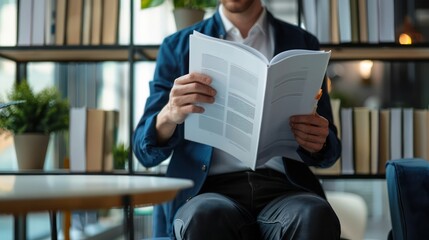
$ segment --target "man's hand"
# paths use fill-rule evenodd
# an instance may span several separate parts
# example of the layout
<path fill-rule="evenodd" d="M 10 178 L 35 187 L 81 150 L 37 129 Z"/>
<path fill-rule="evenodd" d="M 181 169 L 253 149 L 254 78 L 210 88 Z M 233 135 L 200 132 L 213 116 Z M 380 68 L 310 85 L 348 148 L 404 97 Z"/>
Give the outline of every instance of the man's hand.
<path fill-rule="evenodd" d="M 326 141 L 326 139 L 329 133 L 329 124 L 328 120 L 321 116 L 316 113 L 315 114 L 303 115 L 298 115 L 290 117 L 290 125 L 295 138 L 300 146 L 306 150 L 311 153 L 315 153 L 320 151 L 323 147 Z"/>
<path fill-rule="evenodd" d="M 190 73 L 176 79 L 170 93 L 169 100 L 168 102 L 157 116 L 156 128 L 158 133 L 158 143 L 165 143 L 172 136 L 177 125 L 183 123 L 188 114 L 193 113 L 201 113 L 205 110 L 200 106 L 195 105 L 198 103 L 212 103 L 215 101 L 214 97 L 216 93 L 215 89 L 210 86 L 212 81 L 211 78 L 205 75 L 197 73 Z"/>

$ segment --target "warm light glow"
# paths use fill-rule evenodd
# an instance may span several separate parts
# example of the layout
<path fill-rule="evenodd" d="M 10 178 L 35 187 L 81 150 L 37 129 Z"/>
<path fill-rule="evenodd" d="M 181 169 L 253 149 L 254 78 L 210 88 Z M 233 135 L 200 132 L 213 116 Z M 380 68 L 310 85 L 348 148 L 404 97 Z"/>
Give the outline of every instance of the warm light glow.
<path fill-rule="evenodd" d="M 0 195 L 1 195 L 5 193 L 12 192 L 14 188 L 15 184 L 16 178 L 15 176 L 1 176 L 0 179 Z"/>
<path fill-rule="evenodd" d="M 363 79 L 369 79 L 371 75 L 372 65 L 373 67 L 373 62 L 369 60 L 365 60 L 361 61 L 359 66 L 360 70 L 360 74 Z"/>
<path fill-rule="evenodd" d="M 401 35 L 400 33 L 399 39 L 399 43 L 402 45 L 408 45 L 412 44 L 412 39 L 408 34 L 404 33 L 402 33 Z"/>
<path fill-rule="evenodd" d="M 332 85 L 331 80 L 328 76 L 327 79 L 327 87 L 328 95 L 332 90 Z"/>

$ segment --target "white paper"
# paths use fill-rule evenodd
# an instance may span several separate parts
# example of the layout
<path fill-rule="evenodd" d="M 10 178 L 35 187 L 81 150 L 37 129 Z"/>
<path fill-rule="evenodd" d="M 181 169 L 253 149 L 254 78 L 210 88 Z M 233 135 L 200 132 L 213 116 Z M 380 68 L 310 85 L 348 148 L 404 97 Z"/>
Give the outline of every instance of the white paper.
<path fill-rule="evenodd" d="M 204 73 L 212 78 L 212 85 L 217 91 L 214 104 L 202 104 L 206 111 L 201 114 L 190 114 L 185 121 L 185 138 L 221 149 L 242 161 L 252 169 L 268 160 L 274 156 L 283 156 L 298 160 L 300 159 L 296 151 L 298 145 L 293 137 L 289 124 L 289 117 L 298 114 L 307 114 L 312 112 L 315 102 L 314 98 L 321 86 L 331 52 L 300 50 L 294 50 L 281 53 L 270 62 L 259 52 L 243 44 L 210 37 L 195 32 L 190 37 L 190 72 Z"/>

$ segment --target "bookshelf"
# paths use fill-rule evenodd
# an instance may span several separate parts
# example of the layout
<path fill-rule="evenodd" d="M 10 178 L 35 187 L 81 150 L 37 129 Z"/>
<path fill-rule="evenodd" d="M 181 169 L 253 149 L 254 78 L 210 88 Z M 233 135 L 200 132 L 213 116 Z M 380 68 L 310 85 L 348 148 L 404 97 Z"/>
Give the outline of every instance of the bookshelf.
<path fill-rule="evenodd" d="M 313 27 L 313 34 L 317 36 L 321 42 L 321 49 L 331 51 L 331 62 L 333 66 L 331 70 L 337 67 L 355 64 L 356 66 L 365 61 L 377 64 L 376 73 L 367 79 L 361 78 L 361 87 L 357 87 L 351 80 L 360 78 L 349 73 L 356 69 L 342 68 L 342 75 L 328 74 L 329 77 L 337 77 L 332 82 L 344 81 L 351 85 L 351 90 L 343 94 L 351 98 L 355 97 L 361 90 L 369 92 L 367 89 L 379 87 L 378 91 L 371 92 L 378 94 L 379 100 L 378 110 L 389 110 L 389 116 L 392 116 L 391 110 L 398 107 L 403 115 L 406 108 L 411 108 L 415 114 L 416 110 L 427 109 L 429 103 L 423 91 L 429 87 L 425 80 L 427 65 L 429 61 L 429 54 L 428 31 L 426 31 L 428 25 L 429 5 L 427 1 L 383 0 L 341 1 L 333 0 L 323 1 L 297 0 L 298 10 L 298 24 Z M 416 140 L 410 143 L 404 138 L 405 132 L 404 120 L 399 120 L 400 143 L 393 148 L 392 142 L 397 143 L 391 132 L 398 133 L 390 128 L 388 160 L 407 156 L 404 149 L 408 150 L 411 143 L 411 151 L 416 157 Z M 384 179 L 383 169 L 383 160 L 386 156 L 379 154 L 378 169 L 374 174 L 370 169 L 367 174 L 356 173 L 356 165 L 354 166 L 355 174 L 345 174 L 340 170 L 339 174 L 321 172 L 315 171 L 320 179 Z M 344 17 L 344 11 L 351 15 L 348 24 L 351 24 L 346 40 L 342 39 L 342 29 L 341 22 L 333 17 L 335 11 L 338 11 L 337 17 Z M 378 4 L 389 4 L 388 8 L 378 9 L 378 14 L 375 21 L 369 21 L 369 12 L 373 9 L 365 8 L 366 4 Z M 368 39 L 368 35 L 362 38 L 361 30 L 371 31 L 372 25 L 378 25 L 376 29 L 379 37 L 376 41 Z M 316 9 L 313 13 L 317 16 L 319 7 L 326 8 L 331 18 L 319 17 L 304 12 Z M 346 1 L 349 5 L 360 3 L 365 5 L 362 12 L 362 5 L 354 6 L 346 11 L 339 9 Z M 407 125 L 407 133 L 411 132 L 411 140 L 416 138 L 415 124 L 411 124 L 411 128 Z M 413 41 L 403 42 L 401 38 L 404 33 Z M 357 26 L 358 31 L 357 38 L 353 38 L 353 28 Z M 362 23 L 361 18 L 366 18 L 366 29 L 361 28 Z M 390 37 L 382 39 L 381 35 L 386 33 L 386 28 Z M 316 18 L 315 22 L 326 21 L 322 24 L 310 25 Z M 357 11 L 356 19 L 353 23 L 353 11 Z M 332 9 L 332 4 L 339 4 L 336 10 Z M 362 160 L 357 160 L 354 154 L 353 164 Z M 378 80 L 378 85 L 374 87 L 374 79 Z M 353 109 L 364 105 L 351 105 Z M 322 26 L 325 31 L 315 31 Z M 316 2 L 311 8 L 307 6 Z M 308 20 L 308 25 L 304 22 Z M 333 88 L 338 87 L 333 84 Z"/>
<path fill-rule="evenodd" d="M 129 72 L 127 80 L 130 90 L 127 94 L 129 101 L 127 108 L 127 112 L 132 116 L 134 107 L 133 98 L 134 100 L 134 93 L 133 88 L 135 72 L 134 66 L 137 61 L 155 61 L 159 45 L 135 45 L 133 33 L 134 25 L 134 4 L 129 4 L 129 9 L 126 18 L 129 18 L 129 43 L 125 45 L 118 44 L 119 40 L 119 36 L 115 44 L 107 45 L 103 45 L 101 38 L 99 44 L 89 43 L 84 44 L 84 36 L 81 36 L 80 44 L 73 43 L 67 44 L 67 15 L 65 16 L 63 33 L 64 35 L 63 44 L 59 44 L 54 42 L 49 43 L 32 45 L 27 43 L 23 44 L 19 42 L 19 36 L 17 36 L 17 46 L 0 46 L 0 57 L 12 61 L 16 64 L 16 70 L 15 81 L 18 82 L 27 77 L 27 67 L 28 63 L 37 62 L 73 63 L 100 63 L 110 61 L 126 63 L 129 65 Z M 19 12 L 23 4 L 28 4 L 33 0 L 16 0 L 16 8 L 17 28 L 19 28 L 21 19 Z M 129 134 L 129 144 L 131 147 L 134 122 L 133 117 L 129 117 L 129 122 L 127 122 L 127 126 Z M 135 166 L 133 166 L 133 156 L 131 150 L 130 153 L 128 167 L 128 174 L 133 174 L 135 170 Z M 61 2 L 65 8 L 64 12 L 68 12 L 69 2 L 76 3 L 69 0 L 56 0 L 57 5 Z M 86 6 L 82 5 L 87 2 L 81 0 L 82 6 L 82 12 Z M 87 16 L 81 15 L 81 22 Z M 116 15 L 117 19 L 120 13 L 119 9 Z M 119 33 L 119 26 L 117 26 L 117 36 Z M 122 0 L 117 0 L 117 3 L 121 4 Z M 42 3 L 47 3 L 52 0 L 47 0 Z M 32 31 L 30 27 L 26 27 L 27 30 Z M 125 7 L 128 9 L 124 3 L 125 6 L 120 6 L 117 8 Z M 19 35 L 19 30 L 16 34 Z"/>
<path fill-rule="evenodd" d="M 129 44 L 125 45 L 116 44 L 108 45 L 97 44 L 91 45 L 69 45 L 65 44 L 59 45 L 49 44 L 51 45 L 24 46 L 17 44 L 17 46 L 0 46 L 0 57 L 14 62 L 16 66 L 16 70 L 15 81 L 18 82 L 27 77 L 28 63 L 37 62 L 76 63 L 84 64 L 89 63 L 97 63 L 111 61 L 126 63 L 129 65 L 129 70 L 128 79 L 125 79 L 128 83 L 130 90 L 127 96 L 129 103 L 126 107 L 128 113 L 132 116 L 134 107 L 134 91 L 132 91 L 134 82 L 135 62 L 140 61 L 151 61 L 155 60 L 159 45 L 135 45 L 133 40 L 134 18 L 134 5 L 129 3 L 130 35 Z M 128 170 L 116 170 L 107 174 L 110 175 L 123 175 L 138 174 L 148 176 L 152 173 L 135 173 L 135 166 L 133 166 L 133 156 L 131 150 L 129 156 Z M 129 144 L 131 147 L 134 121 L 133 117 L 129 117 L 129 122 L 126 124 L 129 132 Z M 57 169 L 50 172 L 55 175 L 60 174 L 72 175 L 77 173 L 62 169 Z M 16 9 L 18 13 L 21 4 L 29 2 L 22 0 L 16 0 Z M 18 219 L 21 223 L 14 227 L 17 229 L 22 225 L 26 226 L 25 219 Z M 8 173 L 17 175 L 28 174 L 21 172 L 11 171 Z M 99 175 L 104 173 L 97 172 L 95 173 L 84 173 L 90 175 Z M 104 238 L 111 238 L 105 234 L 108 232 L 103 230 Z M 115 223 L 121 224 L 120 219 L 115 219 Z M 18 24 L 19 22 L 19 14 L 16 14 Z M 47 173 L 42 171 L 39 174 L 43 175 Z M 110 227 L 107 231 L 111 231 L 114 227 Z M 103 224 L 95 226 L 99 228 Z M 67 0 L 70 2 L 76 0 Z M 118 229 L 115 225 L 114 229 Z"/>
<path fill-rule="evenodd" d="M 159 45 L 135 45 L 133 41 L 133 31 L 130 31 L 130 41 L 129 45 L 121 45 L 71 46 L 67 45 L 61 46 L 32 46 L 0 47 L 0 57 L 12 60 L 17 63 L 18 68 L 17 80 L 24 76 L 26 63 L 47 61 L 58 62 L 93 62 L 114 61 L 127 62 L 130 66 L 130 71 L 129 82 L 131 89 L 133 88 L 134 68 L 135 61 L 155 61 Z M 321 44 L 322 49 L 332 51 L 331 61 L 377 60 L 384 61 L 399 61 L 403 62 L 416 61 L 429 61 L 429 43 L 424 43 L 404 46 L 396 43 L 382 43 L 378 44 L 360 43 L 341 43 L 339 44 Z M 129 111 L 132 115 L 134 93 L 130 90 L 130 109 Z M 130 15 L 130 21 L 131 29 L 133 29 L 133 4 L 130 4 L 131 8 Z M 132 118 L 130 118 L 130 134 L 133 130 L 132 127 L 134 124 Z M 297 0 L 300 9 L 297 11 L 302 11 L 302 0 Z M 134 172 L 131 160 L 130 162 L 130 173 Z M 364 176 L 355 175 L 356 179 Z M 298 17 L 302 16 L 298 13 Z M 322 174 L 321 177 L 326 177 Z"/>

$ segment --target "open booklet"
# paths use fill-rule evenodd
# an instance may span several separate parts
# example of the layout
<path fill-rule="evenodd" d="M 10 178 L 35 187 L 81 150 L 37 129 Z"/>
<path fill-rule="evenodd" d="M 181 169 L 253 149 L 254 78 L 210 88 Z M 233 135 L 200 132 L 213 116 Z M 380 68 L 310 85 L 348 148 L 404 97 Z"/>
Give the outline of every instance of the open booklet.
<path fill-rule="evenodd" d="M 212 86 L 216 89 L 217 93 L 214 104 L 200 104 L 205 108 L 205 112 L 201 114 L 190 114 L 185 121 L 185 139 L 209 145 L 222 150 L 242 161 L 252 169 L 275 156 L 282 156 L 297 160 L 301 160 L 296 151 L 298 146 L 290 128 L 289 119 L 292 115 L 305 114 L 311 114 L 317 101 L 315 97 L 320 90 L 331 52 L 308 50 L 291 50 L 279 53 L 270 61 L 262 54 L 256 50 L 243 44 L 215 38 L 194 31 L 190 38 L 190 62 L 189 71 L 202 73 L 212 77 Z"/>

